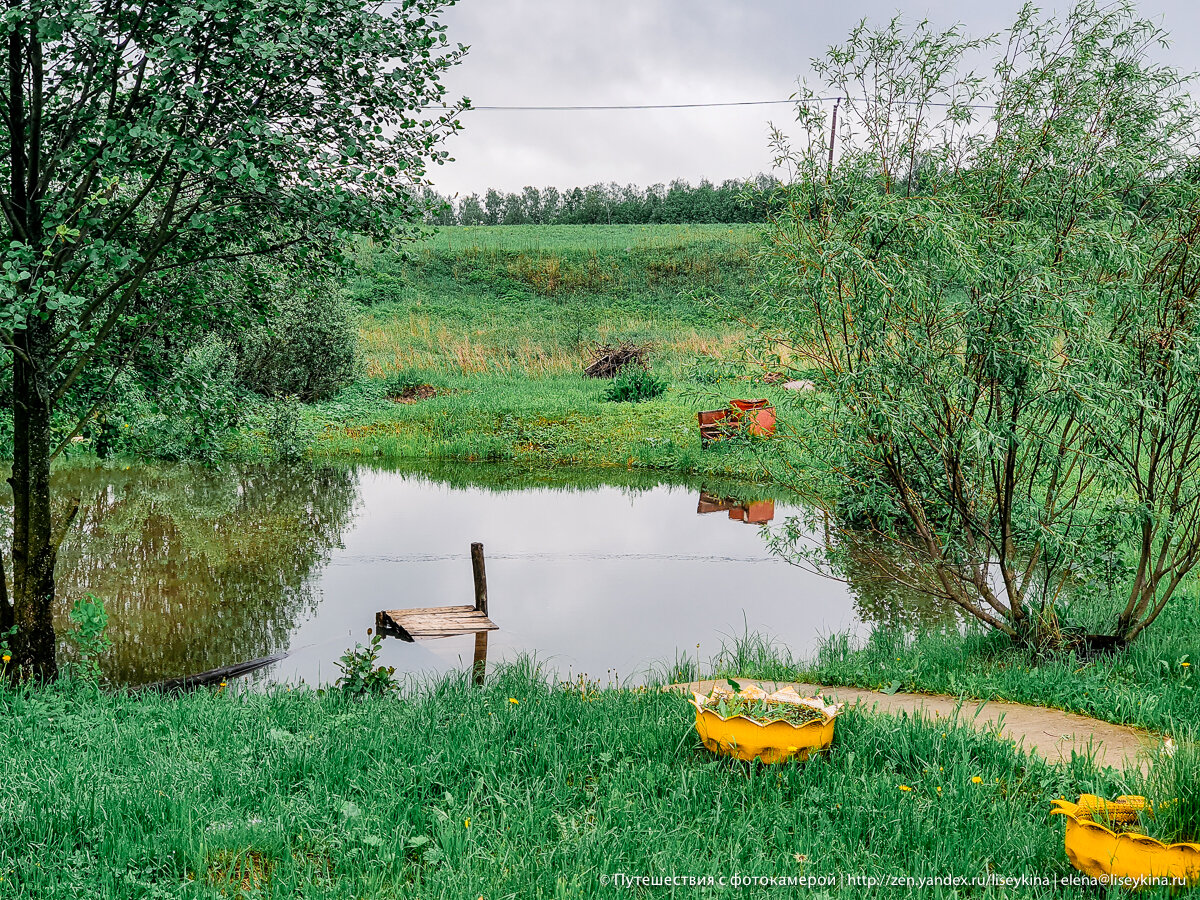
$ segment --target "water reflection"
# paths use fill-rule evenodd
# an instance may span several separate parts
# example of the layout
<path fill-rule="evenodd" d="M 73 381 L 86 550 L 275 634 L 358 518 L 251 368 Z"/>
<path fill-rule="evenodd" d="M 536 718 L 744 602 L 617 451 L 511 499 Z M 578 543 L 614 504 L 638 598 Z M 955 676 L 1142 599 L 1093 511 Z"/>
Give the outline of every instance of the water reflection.
<path fill-rule="evenodd" d="M 940 597 L 941 586 L 928 566 L 905 552 L 896 544 L 872 532 L 833 527 L 825 513 L 809 510 L 787 520 L 776 534 L 773 543 L 777 552 L 843 583 L 853 602 L 861 621 L 887 630 L 907 632 L 959 624 L 963 621 L 958 609 Z"/>
<path fill-rule="evenodd" d="M 740 521 L 747 524 L 764 524 L 773 520 L 775 515 L 775 499 L 763 499 L 751 501 L 743 501 L 735 498 L 725 497 L 700 489 L 696 513 L 702 515 L 720 511 L 728 511 L 728 519 Z"/>
<path fill-rule="evenodd" d="M 147 467 L 74 467 L 56 472 L 55 489 L 60 497 L 80 497 L 80 512 L 60 551 L 60 596 L 73 598 L 90 591 L 106 600 L 114 646 L 102 663 L 107 677 L 119 683 L 147 683 L 285 651 L 295 628 L 315 611 L 321 597 L 315 576 L 338 544 L 352 518 L 357 495 L 356 474 L 346 469 L 289 470 L 269 467 L 212 469 L 185 466 Z M 70 627 L 64 604 L 55 620 L 60 633 Z"/>
<path fill-rule="evenodd" d="M 107 601 L 114 647 L 102 665 L 112 681 L 144 684 L 283 652 L 290 655 L 270 670 L 270 679 L 322 682 L 336 677 L 335 659 L 366 636 L 379 610 L 470 603 L 473 577 L 465 551 L 474 540 L 486 544 L 491 617 L 500 631 L 413 643 L 384 641 L 382 661 L 402 672 L 437 672 L 532 651 L 563 673 L 634 676 L 684 650 L 708 659 L 726 639 L 748 628 L 770 634 L 799 654 L 810 652 L 817 638 L 836 631 L 861 632 L 864 620 L 900 625 L 943 615 L 925 597 L 913 598 L 883 576 L 868 553 L 845 569 L 848 585 L 793 567 L 769 550 L 760 528 L 730 528 L 730 519 L 748 524 L 776 523 L 800 512 L 793 504 L 735 483 L 663 483 L 651 473 L 604 473 L 607 480 L 563 470 L 533 471 L 496 466 L 451 465 L 422 470 L 229 468 L 216 470 L 181 466 L 71 467 L 55 473 L 58 497 L 79 496 L 82 508 L 61 552 L 59 629 L 70 627 L 64 614 L 71 598 L 91 591 Z"/>

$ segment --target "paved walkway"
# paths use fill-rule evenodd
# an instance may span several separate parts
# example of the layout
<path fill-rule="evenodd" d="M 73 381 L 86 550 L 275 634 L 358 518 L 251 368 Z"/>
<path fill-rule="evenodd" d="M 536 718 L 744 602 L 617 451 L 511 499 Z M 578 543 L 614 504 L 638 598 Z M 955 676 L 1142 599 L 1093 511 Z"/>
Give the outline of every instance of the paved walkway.
<path fill-rule="evenodd" d="M 791 685 L 803 696 L 825 696 L 844 703 L 891 714 L 921 714 L 935 718 L 953 718 L 956 714 L 961 721 L 980 730 L 995 732 L 1054 763 L 1070 760 L 1072 753 L 1092 755 L 1098 765 L 1125 768 L 1132 766 L 1144 768 L 1163 740 L 1160 736 L 1134 727 L 1117 725 L 1060 710 L 999 701 L 962 700 L 948 696 L 898 693 L 890 695 L 875 691 L 839 686 L 823 686 L 803 683 L 737 680 L 744 686 L 755 682 L 769 692 Z M 727 687 L 726 681 L 704 680 L 670 686 L 680 690 L 693 690 L 706 695 L 717 683 Z"/>

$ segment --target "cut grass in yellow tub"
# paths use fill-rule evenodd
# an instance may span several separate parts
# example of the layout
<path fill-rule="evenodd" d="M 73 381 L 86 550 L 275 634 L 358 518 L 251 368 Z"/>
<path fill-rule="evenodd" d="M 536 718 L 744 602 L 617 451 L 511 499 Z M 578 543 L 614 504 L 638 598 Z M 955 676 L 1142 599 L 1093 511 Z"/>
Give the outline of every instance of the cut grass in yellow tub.
<path fill-rule="evenodd" d="M 785 688 L 770 694 L 754 684 L 744 689 L 730 690 L 715 689 L 708 697 L 693 692 L 691 701 L 696 710 L 695 727 L 705 746 L 714 752 L 748 761 L 759 760 L 765 763 L 775 763 L 794 757 L 806 760 L 811 752 L 827 748 L 833 739 L 834 721 L 842 706 L 831 706 L 816 698 L 802 698 L 793 688 Z"/>
<path fill-rule="evenodd" d="M 1068 859 L 1075 868 L 1095 878 L 1115 877 L 1135 881 L 1145 878 L 1166 879 L 1193 885 L 1200 883 L 1200 843 L 1167 844 L 1136 831 L 1118 832 L 1106 825 L 1136 827 L 1142 813 L 1148 810 L 1147 798 L 1139 796 L 1120 796 L 1113 802 L 1093 795 L 1082 795 L 1077 804 L 1062 799 L 1054 801 L 1052 813 L 1065 816 L 1067 821 L 1065 844 Z"/>

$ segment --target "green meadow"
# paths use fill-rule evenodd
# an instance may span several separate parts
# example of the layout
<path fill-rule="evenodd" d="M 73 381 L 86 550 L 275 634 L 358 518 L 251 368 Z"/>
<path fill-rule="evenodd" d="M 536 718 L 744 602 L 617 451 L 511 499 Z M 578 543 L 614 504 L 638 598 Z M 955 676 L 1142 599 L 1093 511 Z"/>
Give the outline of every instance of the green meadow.
<path fill-rule="evenodd" d="M 745 355 L 743 327 L 735 323 L 752 292 L 758 231 L 753 226 L 661 225 L 653 226 L 532 226 L 447 228 L 398 251 L 363 241 L 354 246 L 355 273 L 347 288 L 363 309 L 359 327 L 363 377 L 332 400 L 306 409 L 314 454 L 388 459 L 502 460 L 551 465 L 639 468 L 765 478 L 773 448 L 738 441 L 701 451 L 695 413 L 736 397 L 779 397 L 780 391 L 761 382 L 764 367 Z M 605 401 L 606 381 L 582 376 L 594 346 L 621 341 L 648 345 L 650 370 L 669 385 L 661 397 L 638 403 Z M 433 387 L 435 395 L 409 404 L 388 398 L 389 381 L 400 377 Z"/>
<path fill-rule="evenodd" d="M 241 692 L 232 688 L 174 698 L 104 694 L 70 682 L 35 691 L 0 689 L 4 778 L 0 782 L 0 896 L 23 900 L 133 898 L 502 898 L 856 896 L 883 890 L 889 896 L 1080 896 L 1080 888 L 1053 880 L 1073 877 L 1062 850 L 1062 825 L 1046 816 L 1055 797 L 1133 790 L 1138 783 L 1080 760 L 1055 768 L 972 729 L 849 712 L 840 717 L 832 751 L 805 763 L 747 764 L 707 753 L 692 730 L 692 709 L 679 694 L 551 683 L 528 660 L 497 670 L 482 691 L 461 676 L 406 688 L 399 697 L 356 700 L 308 689 Z M 1007 889 L 970 883 L 996 876 L 1050 881 Z M 931 879 L 966 878 L 966 887 L 934 886 Z"/>

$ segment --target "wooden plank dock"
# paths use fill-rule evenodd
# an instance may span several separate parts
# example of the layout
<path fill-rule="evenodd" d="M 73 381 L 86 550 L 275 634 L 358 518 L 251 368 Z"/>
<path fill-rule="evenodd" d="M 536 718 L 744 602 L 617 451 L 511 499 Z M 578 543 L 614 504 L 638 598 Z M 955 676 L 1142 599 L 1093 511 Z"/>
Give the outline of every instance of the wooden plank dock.
<path fill-rule="evenodd" d="M 486 632 L 499 629 L 488 617 L 488 603 L 483 548 L 482 543 L 472 543 L 471 554 L 475 591 L 475 605 L 468 606 L 428 607 L 379 611 L 376 615 L 376 632 L 383 636 L 393 636 L 409 642 L 471 634 L 477 634 L 477 645 L 482 638 L 483 651 L 486 655 Z"/>
<path fill-rule="evenodd" d="M 387 610 L 377 613 L 377 631 L 384 636 L 394 636 L 406 641 L 441 638 L 497 630 L 498 626 L 482 611 L 473 606 L 437 607 Z"/>

